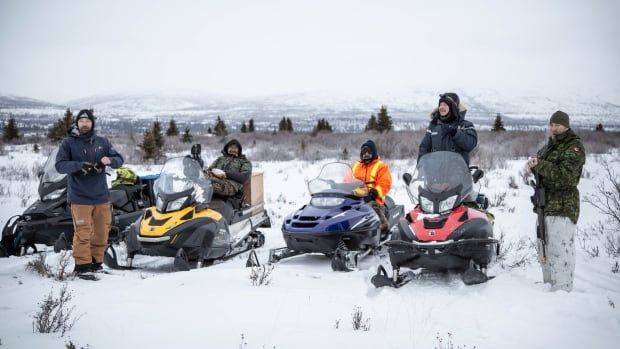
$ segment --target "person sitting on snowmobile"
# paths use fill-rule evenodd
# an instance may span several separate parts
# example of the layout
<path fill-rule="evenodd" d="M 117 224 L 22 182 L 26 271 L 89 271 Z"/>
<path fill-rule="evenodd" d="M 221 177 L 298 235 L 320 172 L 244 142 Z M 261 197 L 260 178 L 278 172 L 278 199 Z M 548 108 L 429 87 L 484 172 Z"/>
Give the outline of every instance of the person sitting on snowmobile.
<path fill-rule="evenodd" d="M 218 157 L 208 168 L 206 172 L 212 181 L 213 190 L 215 194 L 226 198 L 236 196 L 242 189 L 244 184 L 250 179 L 252 171 L 252 164 L 242 153 L 242 146 L 238 140 L 232 139 L 223 147 L 222 156 Z"/>
<path fill-rule="evenodd" d="M 367 187 L 367 191 L 361 191 L 357 189 L 352 192 L 357 196 L 361 196 L 365 202 L 372 206 L 381 221 L 381 230 L 385 233 L 388 229 L 388 222 L 384 210 L 384 200 L 392 185 L 392 179 L 390 170 L 388 165 L 380 160 L 377 151 L 376 145 L 371 139 L 362 144 L 360 154 L 360 160 L 354 163 L 352 167 L 353 176 L 365 183 Z"/>
<path fill-rule="evenodd" d="M 469 165 L 469 153 L 477 146 L 477 134 L 473 124 L 465 119 L 465 115 L 467 111 L 466 107 L 460 102 L 459 96 L 455 93 L 445 93 L 440 95 L 439 103 L 438 107 L 431 114 L 431 119 L 425 135 L 419 147 L 419 153 L 418 160 L 422 156 L 430 152 L 439 151 L 451 151 L 459 153 L 464 159 L 467 165 Z"/>

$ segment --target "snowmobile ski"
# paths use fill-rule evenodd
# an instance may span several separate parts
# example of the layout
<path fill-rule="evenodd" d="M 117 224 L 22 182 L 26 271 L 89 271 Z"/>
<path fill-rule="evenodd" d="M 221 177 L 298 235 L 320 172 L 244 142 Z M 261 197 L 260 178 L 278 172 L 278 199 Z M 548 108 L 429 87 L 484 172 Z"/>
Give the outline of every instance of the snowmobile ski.
<path fill-rule="evenodd" d="M 411 281 L 415 278 L 415 274 L 411 271 L 409 271 L 403 274 L 399 274 L 396 268 L 392 277 L 389 277 L 384 267 L 380 265 L 377 270 L 377 274 L 371 278 L 371 283 L 377 288 L 386 286 L 390 287 L 399 288 L 403 286 Z"/>

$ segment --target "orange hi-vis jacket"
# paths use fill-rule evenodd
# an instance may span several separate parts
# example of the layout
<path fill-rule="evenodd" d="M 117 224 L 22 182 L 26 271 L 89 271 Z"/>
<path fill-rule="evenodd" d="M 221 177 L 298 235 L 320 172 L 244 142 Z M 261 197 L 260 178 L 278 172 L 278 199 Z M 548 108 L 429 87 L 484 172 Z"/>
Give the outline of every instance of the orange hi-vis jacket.
<path fill-rule="evenodd" d="M 354 177 L 364 182 L 369 189 L 374 188 L 378 194 L 376 200 L 379 205 L 383 205 L 385 197 L 391 188 L 392 182 L 392 177 L 388 165 L 377 159 L 376 159 L 368 164 L 358 161 L 354 163 L 352 169 Z"/>

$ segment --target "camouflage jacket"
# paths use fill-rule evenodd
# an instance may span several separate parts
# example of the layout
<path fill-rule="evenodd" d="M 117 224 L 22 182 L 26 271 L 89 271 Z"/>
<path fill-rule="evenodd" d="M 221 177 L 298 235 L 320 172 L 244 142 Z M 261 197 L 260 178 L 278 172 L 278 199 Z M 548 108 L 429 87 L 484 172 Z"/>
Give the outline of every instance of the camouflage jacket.
<path fill-rule="evenodd" d="M 234 157 L 226 155 L 222 155 L 215 160 L 208 168 L 209 171 L 215 168 L 222 170 L 226 173 L 226 178 L 238 191 L 242 189 L 244 183 L 249 180 L 252 172 L 252 164 L 243 154 L 238 157 Z"/>
<path fill-rule="evenodd" d="M 546 199 L 544 216 L 559 216 L 568 217 L 572 222 L 576 224 L 578 219 L 580 206 L 579 193 L 577 187 L 585 161 L 585 151 L 582 143 L 579 137 L 569 128 L 565 133 L 554 138 L 550 138 L 546 145 L 538 151 L 537 155 L 539 160 L 538 165 L 533 168 L 533 171 L 541 176 L 541 182 L 542 186 L 545 190 Z"/>

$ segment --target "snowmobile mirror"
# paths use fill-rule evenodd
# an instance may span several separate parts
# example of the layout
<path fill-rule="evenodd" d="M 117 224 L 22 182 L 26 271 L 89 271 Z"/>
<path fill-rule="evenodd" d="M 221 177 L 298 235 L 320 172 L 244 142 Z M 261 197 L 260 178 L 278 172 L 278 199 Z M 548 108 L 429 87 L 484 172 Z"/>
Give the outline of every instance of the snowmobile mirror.
<path fill-rule="evenodd" d="M 483 171 L 479 169 L 475 169 L 475 170 L 472 175 L 473 181 L 475 183 L 476 183 L 484 176 L 484 172 Z"/>
<path fill-rule="evenodd" d="M 412 180 L 412 175 L 409 173 L 404 173 L 402 176 L 403 181 L 409 186 Z"/>

